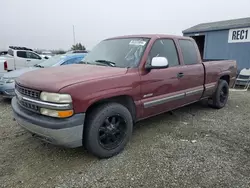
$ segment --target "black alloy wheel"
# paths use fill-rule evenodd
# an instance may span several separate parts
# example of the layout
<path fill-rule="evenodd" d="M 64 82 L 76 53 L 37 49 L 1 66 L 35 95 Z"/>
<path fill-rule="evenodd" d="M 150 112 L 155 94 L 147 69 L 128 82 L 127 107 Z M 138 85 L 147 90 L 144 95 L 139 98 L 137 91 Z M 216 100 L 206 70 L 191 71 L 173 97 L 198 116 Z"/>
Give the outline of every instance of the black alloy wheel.
<path fill-rule="evenodd" d="M 224 104 L 228 97 L 228 90 L 226 86 L 222 87 L 222 88 L 220 92 L 220 102 Z"/>
<path fill-rule="evenodd" d="M 123 117 L 118 114 L 110 117 L 107 117 L 99 129 L 99 141 L 101 145 L 104 149 L 110 150 L 115 148 L 119 146 L 119 145 L 124 139 L 126 135 L 127 128 L 127 124 Z"/>
<path fill-rule="evenodd" d="M 209 105 L 214 108 L 219 109 L 223 108 L 226 104 L 228 100 L 229 94 L 229 86 L 227 81 L 223 80 L 219 80 L 218 85 L 215 92 L 214 93 L 211 99 L 211 102 L 213 103 L 209 104 Z"/>
<path fill-rule="evenodd" d="M 112 102 L 114 103 L 107 103 L 101 104 L 97 106 L 91 111 L 87 114 L 86 119 L 86 124 L 83 131 L 83 143 L 86 149 L 91 153 L 100 158 L 106 158 L 111 157 L 118 154 L 123 150 L 130 139 L 132 135 L 133 127 L 133 120 L 132 116 L 130 112 L 126 107 L 121 104 Z"/>

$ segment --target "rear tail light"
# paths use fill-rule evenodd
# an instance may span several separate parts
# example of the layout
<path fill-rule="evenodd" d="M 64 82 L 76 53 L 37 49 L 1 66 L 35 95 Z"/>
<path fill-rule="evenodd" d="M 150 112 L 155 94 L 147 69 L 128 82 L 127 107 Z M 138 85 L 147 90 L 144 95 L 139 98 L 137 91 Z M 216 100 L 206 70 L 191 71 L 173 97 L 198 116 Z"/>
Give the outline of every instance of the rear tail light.
<path fill-rule="evenodd" d="M 4 63 L 4 70 L 8 70 L 8 65 L 6 60 Z"/>

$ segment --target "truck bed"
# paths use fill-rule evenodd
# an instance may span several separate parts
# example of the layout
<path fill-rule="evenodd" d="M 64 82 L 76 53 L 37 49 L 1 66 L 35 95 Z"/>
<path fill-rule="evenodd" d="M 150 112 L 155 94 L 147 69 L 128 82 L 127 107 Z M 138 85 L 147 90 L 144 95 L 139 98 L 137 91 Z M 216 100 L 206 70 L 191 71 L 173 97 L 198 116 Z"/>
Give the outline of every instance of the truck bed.
<path fill-rule="evenodd" d="M 218 83 L 218 80 L 223 77 L 228 81 L 229 87 L 233 87 L 234 83 L 236 79 L 236 75 L 237 65 L 235 60 L 215 60 L 213 59 L 212 61 L 206 60 L 203 64 L 205 72 L 204 79 L 204 89 L 205 87 L 204 97 L 211 95 L 214 91 L 215 90 L 211 90 L 208 88 L 216 88 Z"/>
<path fill-rule="evenodd" d="M 203 62 L 216 61 L 225 61 L 229 59 L 202 59 Z"/>

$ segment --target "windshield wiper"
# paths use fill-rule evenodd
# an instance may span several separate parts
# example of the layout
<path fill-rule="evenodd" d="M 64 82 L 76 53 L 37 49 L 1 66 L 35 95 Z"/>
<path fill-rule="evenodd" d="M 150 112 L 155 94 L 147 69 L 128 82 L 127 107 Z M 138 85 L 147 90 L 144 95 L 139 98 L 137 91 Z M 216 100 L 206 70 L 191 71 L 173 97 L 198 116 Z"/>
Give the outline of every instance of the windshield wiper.
<path fill-rule="evenodd" d="M 38 64 L 35 64 L 34 67 L 44 68 L 45 67 Z"/>
<path fill-rule="evenodd" d="M 116 65 L 114 62 L 106 60 L 95 60 L 95 62 L 96 62 L 107 65 L 113 67 L 117 66 Z"/>
<path fill-rule="evenodd" d="M 90 64 L 88 62 L 84 61 L 80 61 L 79 64 Z"/>

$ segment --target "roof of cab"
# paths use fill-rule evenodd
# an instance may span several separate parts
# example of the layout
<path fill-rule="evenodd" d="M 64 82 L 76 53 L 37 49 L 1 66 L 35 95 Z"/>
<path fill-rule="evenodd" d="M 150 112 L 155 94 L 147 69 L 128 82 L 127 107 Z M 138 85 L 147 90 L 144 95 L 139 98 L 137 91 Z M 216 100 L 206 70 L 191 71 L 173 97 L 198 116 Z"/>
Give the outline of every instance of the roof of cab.
<path fill-rule="evenodd" d="M 186 37 L 174 35 L 158 34 L 139 34 L 137 35 L 127 35 L 114 37 L 106 39 L 106 40 L 115 39 L 131 38 L 151 38 L 149 39 L 158 38 L 168 38 L 183 39 L 187 39 L 190 37 Z"/>

